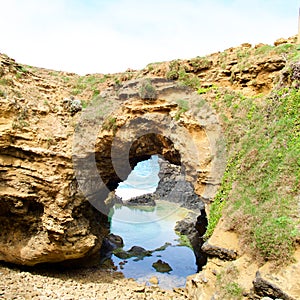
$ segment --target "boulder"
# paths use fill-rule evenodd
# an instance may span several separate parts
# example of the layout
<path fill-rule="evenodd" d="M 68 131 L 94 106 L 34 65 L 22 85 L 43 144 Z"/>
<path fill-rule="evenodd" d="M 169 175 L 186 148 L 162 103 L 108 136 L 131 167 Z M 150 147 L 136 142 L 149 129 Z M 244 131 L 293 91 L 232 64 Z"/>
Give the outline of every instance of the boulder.
<path fill-rule="evenodd" d="M 157 277 L 156 276 L 152 276 L 149 280 L 149 283 L 154 285 L 158 285 L 159 281 Z"/>
<path fill-rule="evenodd" d="M 254 290 L 257 295 L 262 296 L 271 297 L 272 299 L 279 298 L 285 300 L 294 300 L 299 299 L 300 293 L 300 251 L 298 248 L 294 255 L 294 262 L 288 265 L 276 270 L 273 265 L 269 262 L 260 268 L 256 273 L 255 278 L 253 282 Z"/>
<path fill-rule="evenodd" d="M 154 206 L 156 205 L 155 200 L 154 201 L 155 195 L 153 194 L 146 194 L 144 195 L 138 196 L 130 199 L 126 201 L 123 201 L 124 205 L 129 206 Z"/>
<path fill-rule="evenodd" d="M 159 260 L 155 262 L 152 265 L 152 266 L 157 272 L 164 273 L 168 273 L 173 270 L 172 269 L 169 264 L 161 260 Z"/>

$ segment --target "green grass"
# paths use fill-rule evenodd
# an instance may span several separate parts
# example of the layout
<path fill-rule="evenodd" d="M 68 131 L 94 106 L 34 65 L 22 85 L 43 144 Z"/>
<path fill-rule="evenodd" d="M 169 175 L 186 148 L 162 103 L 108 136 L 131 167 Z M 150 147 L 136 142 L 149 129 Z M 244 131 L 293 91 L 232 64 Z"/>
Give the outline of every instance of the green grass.
<path fill-rule="evenodd" d="M 177 245 L 182 246 L 189 247 L 190 249 L 194 249 L 193 248 L 189 239 L 186 235 L 183 235 L 178 232 L 175 233 L 179 236 L 178 242 L 179 240 L 179 244 Z"/>
<path fill-rule="evenodd" d="M 237 53 L 237 58 L 240 59 L 244 59 L 249 57 L 250 55 L 250 50 L 246 49 L 248 50 L 239 50 Z"/>
<path fill-rule="evenodd" d="M 299 232 L 297 228 L 299 221 L 297 194 L 300 187 L 300 90 L 291 86 L 274 91 L 268 98 L 248 98 L 232 92 L 219 95 L 216 99 L 215 107 L 221 115 L 226 136 L 229 159 L 220 189 L 210 209 L 209 224 L 205 238 L 210 237 L 221 216 L 226 216 L 230 228 L 239 232 L 245 247 L 250 247 L 252 251 L 265 260 L 277 261 L 283 263 L 291 259 Z M 224 110 L 230 113 L 230 119 L 227 114 L 223 114 Z"/>
<path fill-rule="evenodd" d="M 181 60 L 174 60 L 169 63 L 169 69 L 167 73 L 166 74 L 166 78 L 170 80 L 177 80 L 183 85 L 190 87 L 194 89 L 198 89 L 200 86 L 200 82 L 199 78 L 195 75 L 191 73 L 188 73 L 185 68 L 180 61 Z M 202 69 L 209 68 L 211 64 L 211 62 L 206 58 L 199 58 L 201 57 L 190 60 L 190 64 L 194 69 L 196 73 L 198 69 Z"/>
<path fill-rule="evenodd" d="M 201 95 L 202 94 L 208 93 L 207 92 L 211 89 L 209 87 L 207 88 L 199 88 L 197 91 L 197 93 Z"/>
<path fill-rule="evenodd" d="M 80 94 L 84 91 L 83 90 L 79 88 L 75 88 L 71 91 L 71 95 L 75 96 Z"/>
<path fill-rule="evenodd" d="M 95 97 L 99 95 L 100 94 L 100 90 L 96 89 L 94 89 L 93 92 L 93 96 L 91 97 Z"/>
<path fill-rule="evenodd" d="M 273 47 L 275 46 L 268 45 L 264 45 L 260 47 L 255 50 L 254 54 L 257 55 L 266 55 L 275 48 Z"/>
<path fill-rule="evenodd" d="M 88 103 L 84 100 L 81 101 L 82 107 L 83 109 L 87 108 L 88 104 Z"/>
<path fill-rule="evenodd" d="M 116 132 L 117 128 L 117 123 L 116 125 L 117 120 L 116 117 L 109 117 L 103 124 L 103 129 L 110 131 L 111 129 L 114 132 Z"/>
<path fill-rule="evenodd" d="M 289 53 L 296 48 L 296 45 L 290 44 L 283 44 L 279 45 L 274 49 L 277 54 Z"/>
<path fill-rule="evenodd" d="M 194 89 L 198 89 L 200 85 L 200 81 L 198 77 L 197 76 L 190 73 L 185 73 L 187 72 L 183 69 L 181 69 L 178 73 L 178 79 L 180 83 L 186 86 L 190 87 Z"/>
<path fill-rule="evenodd" d="M 85 91 L 90 91 L 93 93 L 92 97 L 96 97 L 100 94 L 100 90 L 98 89 L 98 85 L 102 83 L 103 83 L 111 77 L 108 75 L 104 75 L 103 77 L 99 77 L 94 75 L 85 75 L 87 76 L 83 76 L 79 77 L 72 91 L 71 90 L 71 94 L 75 96 L 81 94 Z M 68 77 L 64 77 L 62 78 L 64 82 L 68 82 L 69 78 Z"/>
<path fill-rule="evenodd" d="M 220 299 L 237 300 L 243 299 L 243 294 L 244 290 L 236 281 L 239 275 L 238 269 L 233 265 L 229 264 L 221 273 L 217 274 L 217 285 L 216 285 Z"/>
<path fill-rule="evenodd" d="M 67 76 L 63 76 L 62 79 L 65 83 L 69 82 L 71 79 L 71 78 Z"/>
<path fill-rule="evenodd" d="M 1 78 L 0 81 L 0 85 L 4 86 L 8 86 L 13 85 L 13 81 L 11 79 Z"/>
<path fill-rule="evenodd" d="M 206 57 L 197 57 L 193 59 L 191 59 L 190 64 L 194 69 L 195 72 L 200 71 L 205 69 L 209 69 L 212 64 L 212 62 Z"/>
<path fill-rule="evenodd" d="M 237 164 L 238 160 L 238 158 L 235 159 L 237 160 L 232 160 L 232 162 L 229 161 L 227 164 L 227 168 L 224 173 L 222 180 L 221 187 L 218 192 L 213 202 L 210 207 L 210 211 L 208 219 L 208 224 L 206 232 L 203 239 L 207 240 L 212 235 L 214 230 L 223 214 L 223 210 L 228 201 L 229 195 L 232 188 L 232 186 L 233 182 L 236 177 L 234 170 Z"/>

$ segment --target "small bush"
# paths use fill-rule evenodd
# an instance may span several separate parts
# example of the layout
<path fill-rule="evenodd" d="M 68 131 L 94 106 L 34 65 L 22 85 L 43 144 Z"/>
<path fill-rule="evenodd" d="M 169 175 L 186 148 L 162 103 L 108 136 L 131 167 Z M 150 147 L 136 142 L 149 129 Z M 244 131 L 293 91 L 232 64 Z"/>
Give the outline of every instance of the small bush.
<path fill-rule="evenodd" d="M 199 88 L 200 84 L 200 81 L 198 77 L 192 74 L 188 74 L 184 69 L 181 69 L 179 72 L 179 76 L 178 78 L 180 82 L 184 85 L 192 88 L 195 89 Z"/>
<path fill-rule="evenodd" d="M 178 71 L 176 70 L 171 70 L 166 73 L 166 78 L 170 80 L 177 80 L 179 76 Z"/>
<path fill-rule="evenodd" d="M 193 59 L 190 61 L 190 65 L 195 69 L 192 71 L 196 72 L 200 72 L 200 71 L 209 69 L 212 65 L 212 61 L 210 60 L 206 57 L 198 57 Z"/>
<path fill-rule="evenodd" d="M 0 97 L 6 98 L 4 97 L 6 97 L 6 93 L 4 91 L 0 90 Z"/>
<path fill-rule="evenodd" d="M 217 275 L 217 290 L 221 297 L 220 299 L 233 300 L 239 300 L 243 298 L 243 294 L 244 290 L 236 281 L 238 277 L 239 273 L 238 269 L 233 265 L 231 263 L 230 265 L 226 267 L 224 271 L 223 271 Z"/>
<path fill-rule="evenodd" d="M 141 99 L 148 100 L 153 100 L 157 98 L 157 92 L 155 87 L 154 87 L 149 79 L 145 79 L 147 80 L 142 81 L 141 85 L 139 89 L 139 94 L 141 98 Z"/>
<path fill-rule="evenodd" d="M 117 129 L 117 123 L 116 125 L 117 120 L 116 117 L 109 117 L 103 124 L 103 129 L 107 130 L 108 131 L 112 130 L 115 133 Z"/>
<path fill-rule="evenodd" d="M 180 99 L 176 101 L 178 105 L 179 109 L 176 114 L 175 116 L 175 120 L 179 120 L 182 113 L 184 113 L 189 110 L 189 106 L 187 100 Z"/>
<path fill-rule="evenodd" d="M 177 80 L 179 77 L 180 64 L 179 60 L 174 60 L 169 63 L 169 69 L 167 73 L 166 74 L 166 78 L 170 80 Z"/>

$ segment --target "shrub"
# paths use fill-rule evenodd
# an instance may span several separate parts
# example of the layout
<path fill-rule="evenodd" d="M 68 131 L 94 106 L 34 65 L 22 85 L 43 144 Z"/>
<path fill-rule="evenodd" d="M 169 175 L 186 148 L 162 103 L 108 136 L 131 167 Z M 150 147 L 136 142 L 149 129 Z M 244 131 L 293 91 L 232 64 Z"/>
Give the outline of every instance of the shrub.
<path fill-rule="evenodd" d="M 115 133 L 117 129 L 117 126 L 116 121 L 117 121 L 116 117 L 109 117 L 103 124 L 103 129 L 110 131 L 111 130 Z"/>
<path fill-rule="evenodd" d="M 238 277 L 239 273 L 238 269 L 233 265 L 231 264 L 225 268 L 222 272 L 217 275 L 217 289 L 219 294 L 221 298 L 219 299 L 238 300 L 243 299 L 243 294 L 244 290 L 243 289 L 236 281 Z"/>
<path fill-rule="evenodd" d="M 179 120 L 182 113 L 184 113 L 189 110 L 189 106 L 187 100 L 180 99 L 176 101 L 178 105 L 179 109 L 176 114 L 175 116 L 175 120 Z"/>
<path fill-rule="evenodd" d="M 157 98 L 157 93 L 156 89 L 152 84 L 150 80 L 151 79 L 147 79 L 143 81 L 142 80 L 139 90 L 139 94 L 142 99 L 147 100 L 153 100 Z"/>
<path fill-rule="evenodd" d="M 6 93 L 4 91 L 0 90 L 0 97 L 4 97 L 5 98 L 6 97 Z"/>

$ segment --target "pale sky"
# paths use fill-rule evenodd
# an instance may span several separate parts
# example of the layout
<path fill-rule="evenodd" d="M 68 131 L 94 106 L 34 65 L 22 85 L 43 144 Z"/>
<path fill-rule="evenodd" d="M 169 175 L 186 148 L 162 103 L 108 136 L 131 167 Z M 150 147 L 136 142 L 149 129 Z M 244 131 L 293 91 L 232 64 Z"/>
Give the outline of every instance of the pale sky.
<path fill-rule="evenodd" d="M 58 70 L 74 72 L 83 75 L 89 73 L 107 73 L 124 72 L 127 68 L 138 69 L 145 67 L 148 63 L 183 58 L 190 58 L 224 50 L 232 46 L 237 46 L 244 42 L 273 44 L 276 39 L 282 37 L 289 37 L 297 34 L 298 26 L 298 12 L 300 5 L 300 0 L 145 0 L 7 0 L 0 0 L 0 53 L 4 53 L 21 63 Z"/>

